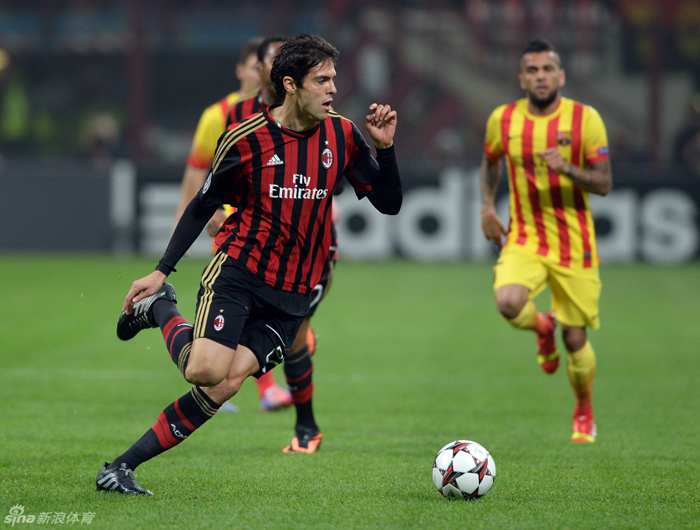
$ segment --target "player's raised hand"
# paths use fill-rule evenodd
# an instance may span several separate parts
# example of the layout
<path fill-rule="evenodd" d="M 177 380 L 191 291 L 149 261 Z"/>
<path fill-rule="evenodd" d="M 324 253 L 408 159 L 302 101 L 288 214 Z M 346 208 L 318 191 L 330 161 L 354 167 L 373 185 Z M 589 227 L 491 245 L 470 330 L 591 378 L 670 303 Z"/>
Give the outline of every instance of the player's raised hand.
<path fill-rule="evenodd" d="M 156 270 L 147 276 L 133 282 L 131 287 L 125 299 L 124 305 L 122 310 L 130 314 L 132 313 L 134 304 L 146 297 L 150 296 L 158 292 L 161 288 L 167 276 L 163 272 Z"/>
<path fill-rule="evenodd" d="M 373 103 L 369 108 L 371 114 L 366 116 L 366 128 L 375 144 L 375 147 L 382 149 L 388 148 L 392 145 L 397 123 L 397 113 L 391 109 L 390 105 L 382 105 Z"/>

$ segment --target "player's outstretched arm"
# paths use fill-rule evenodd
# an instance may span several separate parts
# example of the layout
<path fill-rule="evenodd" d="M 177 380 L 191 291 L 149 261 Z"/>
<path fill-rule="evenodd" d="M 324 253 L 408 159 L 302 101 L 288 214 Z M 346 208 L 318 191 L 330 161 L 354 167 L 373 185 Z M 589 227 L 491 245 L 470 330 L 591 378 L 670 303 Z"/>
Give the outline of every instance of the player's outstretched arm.
<path fill-rule="evenodd" d="M 376 148 L 381 149 L 385 149 L 392 146 L 397 124 L 397 112 L 392 110 L 390 106 L 373 103 L 369 108 L 370 114 L 366 116 L 366 128 L 374 142 Z"/>

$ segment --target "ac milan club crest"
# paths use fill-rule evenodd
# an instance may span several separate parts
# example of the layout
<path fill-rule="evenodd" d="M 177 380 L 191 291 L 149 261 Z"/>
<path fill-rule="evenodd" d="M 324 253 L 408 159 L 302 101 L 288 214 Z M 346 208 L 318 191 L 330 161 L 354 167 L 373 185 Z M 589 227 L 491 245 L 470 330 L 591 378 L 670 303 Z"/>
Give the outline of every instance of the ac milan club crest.
<path fill-rule="evenodd" d="M 218 332 L 222 330 L 224 326 L 225 322 L 223 315 L 217 315 L 214 320 L 213 323 L 214 330 Z"/>
<path fill-rule="evenodd" d="M 328 169 L 332 166 L 333 162 L 334 155 L 330 148 L 326 147 L 324 150 L 321 157 L 322 163 L 325 168 Z"/>

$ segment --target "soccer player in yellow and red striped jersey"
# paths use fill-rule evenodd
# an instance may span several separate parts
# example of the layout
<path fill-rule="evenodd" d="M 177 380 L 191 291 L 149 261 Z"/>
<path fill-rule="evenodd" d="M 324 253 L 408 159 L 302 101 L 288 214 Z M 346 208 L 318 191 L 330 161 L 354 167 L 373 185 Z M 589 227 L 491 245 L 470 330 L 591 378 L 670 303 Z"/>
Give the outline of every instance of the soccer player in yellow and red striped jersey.
<path fill-rule="evenodd" d="M 566 78 L 559 56 L 549 43 L 538 39 L 529 43 L 521 57 L 519 81 L 527 97 L 495 109 L 488 119 L 483 160 L 480 173 L 482 201 L 481 218 L 483 234 L 500 248 L 500 254 L 495 267 L 494 292 L 498 311 L 513 327 L 537 332 L 538 363 L 545 372 L 554 374 L 559 362 L 555 336 L 556 321 L 561 324 L 563 341 L 567 352 L 567 371 L 576 400 L 573 421 L 572 442 L 595 442 L 596 430 L 591 401 L 596 359 L 585 328 L 599 328 L 598 305 L 601 286 L 594 224 L 589 205 L 588 193 L 604 196 L 612 189 L 612 177 L 605 126 L 596 109 L 559 95 Z M 510 221 L 507 231 L 497 217 L 494 202 L 504 158 L 507 169 L 510 197 Z M 551 292 L 551 312 L 538 312 L 533 300 L 548 285 Z"/>
<path fill-rule="evenodd" d="M 232 108 L 242 99 L 252 98 L 257 91 L 271 94 L 274 100 L 267 103 L 278 102 L 278 98 L 268 81 L 269 88 L 261 87 L 265 67 L 271 69 L 273 54 L 285 39 L 281 38 L 257 38 L 246 43 L 239 57 L 235 73 L 241 84 L 239 89 L 206 108 L 199 120 L 181 186 L 181 198 L 176 215 L 176 224 L 185 208 L 203 185 L 213 160 L 219 138 L 230 124 L 229 114 Z M 289 392 L 276 384 L 273 373 L 267 373 L 255 380 L 262 410 L 274 410 L 292 405 L 292 398 Z M 215 214 L 211 222 L 214 233 L 233 210 L 228 206 Z M 270 65 L 263 65 L 260 59 L 260 48 L 264 51 L 265 59 Z M 226 404 L 226 410 L 237 410 L 233 404 Z"/>

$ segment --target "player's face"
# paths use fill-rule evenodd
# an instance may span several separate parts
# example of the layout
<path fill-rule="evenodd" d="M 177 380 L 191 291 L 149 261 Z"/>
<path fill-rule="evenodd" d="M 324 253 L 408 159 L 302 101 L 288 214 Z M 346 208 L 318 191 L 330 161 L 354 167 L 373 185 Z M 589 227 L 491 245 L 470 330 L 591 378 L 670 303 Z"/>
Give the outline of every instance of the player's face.
<path fill-rule="evenodd" d="M 270 76 L 276 52 L 281 47 L 283 43 L 279 42 L 273 42 L 268 45 L 267 51 L 260 66 L 261 70 L 261 81 L 264 86 L 271 87 L 271 81 Z"/>
<path fill-rule="evenodd" d="M 564 86 L 565 80 L 564 70 L 561 69 L 558 56 L 554 52 L 546 51 L 545 52 L 529 53 L 525 54 L 521 61 L 520 86 L 526 93 L 532 105 L 543 110 L 556 101 L 560 87 Z"/>
<path fill-rule="evenodd" d="M 256 89 L 260 86 L 260 70 L 258 66 L 258 62 L 257 55 L 254 53 L 247 57 L 246 62 L 237 64 L 236 74 L 241 84 L 241 92 L 246 93 Z"/>
<path fill-rule="evenodd" d="M 324 121 L 330 112 L 334 94 L 337 92 L 334 81 L 336 76 L 336 72 L 333 63 L 330 59 L 312 68 L 303 79 L 302 86 L 297 88 L 298 105 L 303 114 L 316 121 Z"/>

